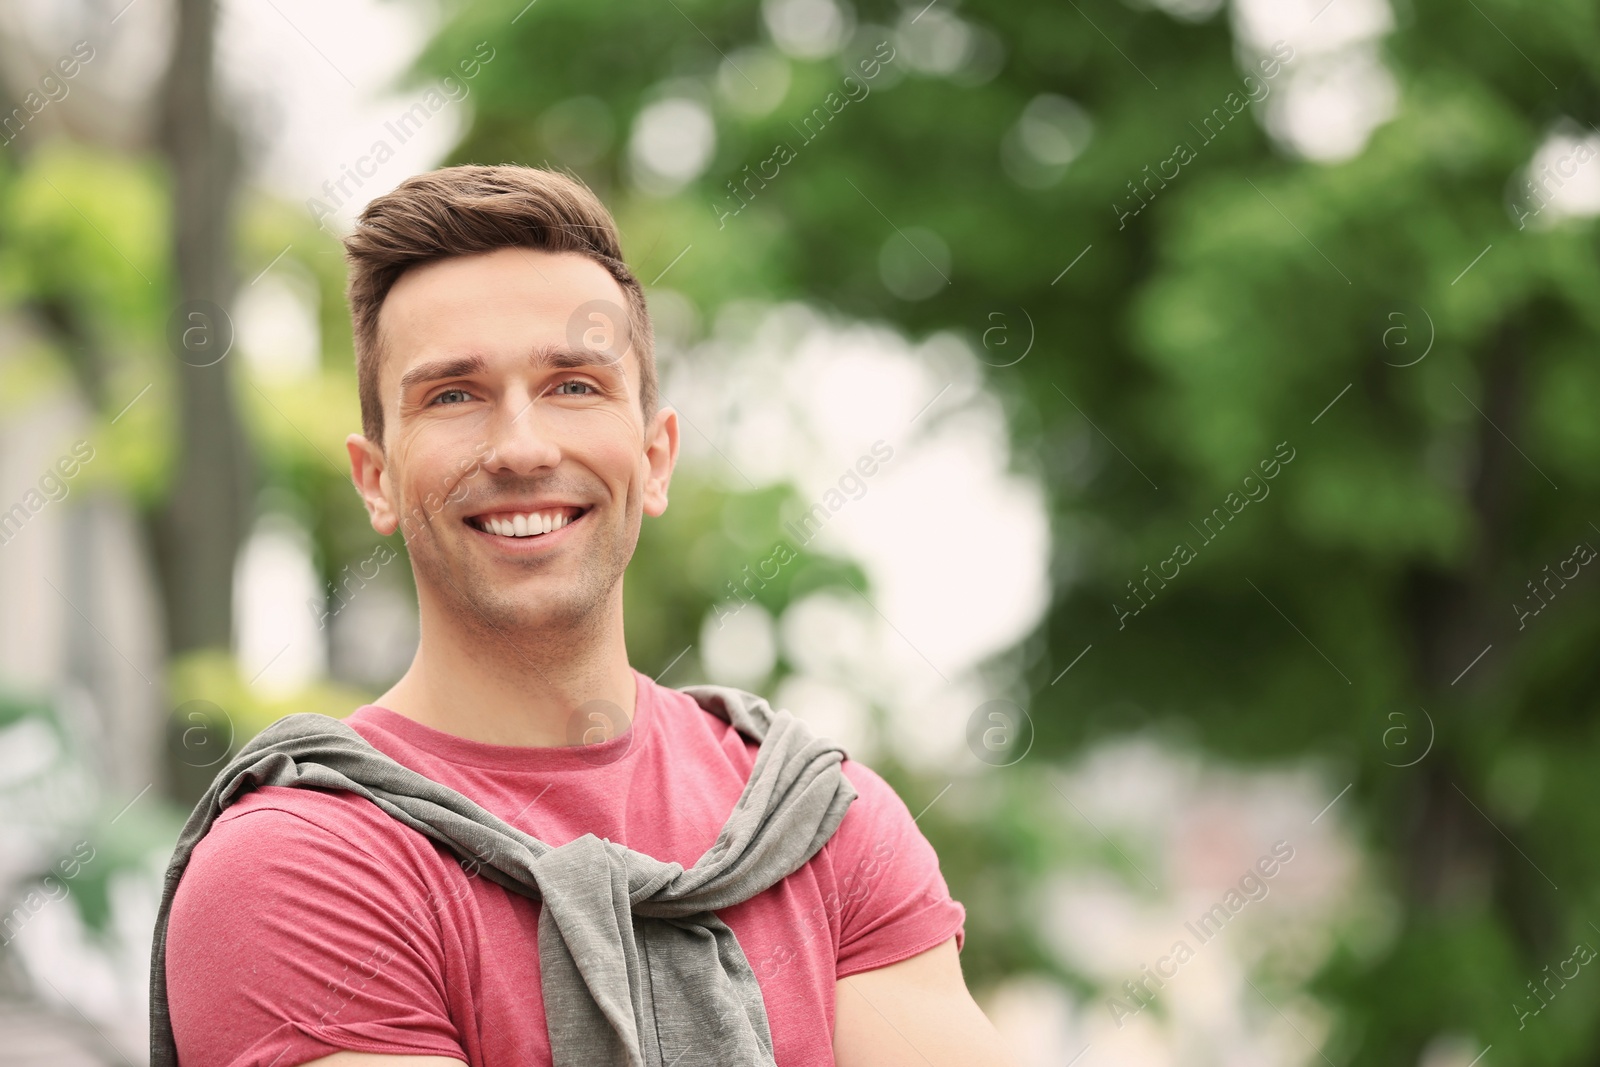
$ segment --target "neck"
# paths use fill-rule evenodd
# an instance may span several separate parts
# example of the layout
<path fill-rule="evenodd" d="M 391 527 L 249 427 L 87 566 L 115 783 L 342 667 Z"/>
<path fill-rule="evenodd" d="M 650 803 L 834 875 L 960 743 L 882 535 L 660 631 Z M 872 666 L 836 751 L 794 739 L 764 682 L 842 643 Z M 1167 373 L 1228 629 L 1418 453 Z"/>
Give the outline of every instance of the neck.
<path fill-rule="evenodd" d="M 596 626 L 579 628 L 565 625 L 515 631 L 464 626 L 431 603 L 421 602 L 421 639 L 412 664 L 404 676 L 374 703 L 445 733 L 490 744 L 551 747 L 594 741 L 597 725 L 607 737 L 627 730 L 635 713 L 636 682 L 627 657 L 622 620 L 621 585 L 619 581 Z M 605 701 L 601 719 L 580 707 L 595 700 Z"/>

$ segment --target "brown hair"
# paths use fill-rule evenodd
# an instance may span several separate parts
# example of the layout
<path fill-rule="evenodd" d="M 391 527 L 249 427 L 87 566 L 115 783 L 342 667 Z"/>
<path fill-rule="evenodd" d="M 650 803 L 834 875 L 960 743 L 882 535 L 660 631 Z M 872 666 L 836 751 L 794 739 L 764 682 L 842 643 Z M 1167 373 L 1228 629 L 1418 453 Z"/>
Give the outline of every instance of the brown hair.
<path fill-rule="evenodd" d="M 452 166 L 409 177 L 394 190 L 373 200 L 358 217 L 356 228 L 343 242 L 350 271 L 347 295 L 352 317 L 363 434 L 383 448 L 384 418 L 378 382 L 382 355 L 378 334 L 379 311 L 390 289 L 407 269 L 437 260 L 513 247 L 527 247 L 555 253 L 569 251 L 584 254 L 606 268 L 625 294 L 629 335 L 640 369 L 642 410 L 646 424 L 656 413 L 658 394 L 652 328 L 641 285 L 623 261 L 617 229 L 610 212 L 584 182 L 560 172 L 509 164 Z"/>

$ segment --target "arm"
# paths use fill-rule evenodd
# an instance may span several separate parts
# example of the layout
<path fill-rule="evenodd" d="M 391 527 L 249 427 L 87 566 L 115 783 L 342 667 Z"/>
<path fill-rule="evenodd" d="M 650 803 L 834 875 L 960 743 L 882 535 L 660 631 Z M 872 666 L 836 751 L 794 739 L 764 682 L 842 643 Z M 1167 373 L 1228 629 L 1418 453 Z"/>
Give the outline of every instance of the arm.
<path fill-rule="evenodd" d="M 281 789 L 271 796 L 253 793 L 218 821 L 197 847 L 172 899 L 165 958 L 170 1015 L 180 1063 L 190 1067 L 214 1067 L 251 1062 L 290 1067 L 350 1050 L 381 1058 L 402 1057 L 418 1067 L 466 1060 L 451 1014 L 438 912 L 447 912 L 450 888 L 420 879 L 400 857 L 409 845 L 398 824 L 352 795 Z"/>
<path fill-rule="evenodd" d="M 943 943 L 900 962 L 849 976 L 837 981 L 834 1050 L 837 1067 L 1015 1067 L 1003 1039 L 972 998 L 963 978 L 954 936 Z"/>

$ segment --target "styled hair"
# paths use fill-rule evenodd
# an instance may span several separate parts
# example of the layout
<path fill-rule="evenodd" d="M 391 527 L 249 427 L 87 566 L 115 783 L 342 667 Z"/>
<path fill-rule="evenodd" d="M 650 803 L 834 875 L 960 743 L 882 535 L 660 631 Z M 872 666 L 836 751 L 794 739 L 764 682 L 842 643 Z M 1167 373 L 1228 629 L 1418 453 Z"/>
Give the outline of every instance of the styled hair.
<path fill-rule="evenodd" d="M 387 294 L 407 269 L 438 260 L 514 247 L 583 254 L 605 267 L 624 292 L 629 340 L 640 367 L 642 413 L 647 424 L 657 411 L 658 391 L 652 328 L 641 285 L 623 260 L 616 223 L 607 208 L 583 182 L 564 173 L 518 165 L 458 165 L 411 176 L 392 191 L 371 201 L 343 243 L 349 270 L 347 297 L 351 312 L 363 434 L 382 449 L 385 422 L 378 380 L 382 354 L 378 332 L 379 313 Z"/>

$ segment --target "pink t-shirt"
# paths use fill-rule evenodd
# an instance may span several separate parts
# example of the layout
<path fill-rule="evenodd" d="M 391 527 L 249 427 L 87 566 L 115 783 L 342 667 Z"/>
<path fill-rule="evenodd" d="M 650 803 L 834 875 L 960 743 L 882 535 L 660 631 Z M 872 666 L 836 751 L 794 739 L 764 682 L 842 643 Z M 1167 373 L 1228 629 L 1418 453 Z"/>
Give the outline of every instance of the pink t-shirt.
<path fill-rule="evenodd" d="M 225 810 L 196 848 L 172 901 L 166 953 L 170 1016 L 182 1067 L 290 1067 L 340 1050 L 453 1056 L 475 1067 L 551 1064 L 536 937 L 541 905 L 465 868 L 452 853 L 352 793 L 268 786 L 250 793 Z M 760 748 L 688 696 L 635 671 L 638 698 L 632 727 L 610 740 L 580 748 L 500 746 L 461 739 L 370 704 L 344 720 L 379 750 L 425 776 L 457 790 L 500 818 L 554 847 L 590 833 L 689 868 L 710 848 L 743 788 Z M 963 947 L 965 907 L 952 899 L 932 848 L 898 795 L 869 767 L 847 758 L 840 767 L 858 793 L 834 835 L 807 864 L 760 894 L 718 913 L 736 936 L 761 984 L 778 1067 L 831 1067 L 836 979 L 899 961 L 954 938 Z"/>

